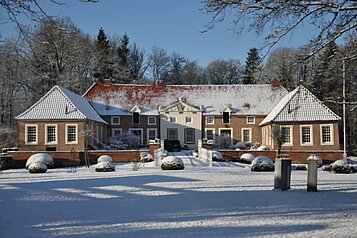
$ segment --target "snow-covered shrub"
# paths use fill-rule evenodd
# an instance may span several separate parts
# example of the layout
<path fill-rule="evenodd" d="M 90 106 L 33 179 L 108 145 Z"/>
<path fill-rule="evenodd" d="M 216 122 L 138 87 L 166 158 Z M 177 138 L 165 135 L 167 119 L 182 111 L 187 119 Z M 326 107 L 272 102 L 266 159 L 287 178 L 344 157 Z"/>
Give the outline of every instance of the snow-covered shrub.
<path fill-rule="evenodd" d="M 104 161 L 97 163 L 95 166 L 95 171 L 98 172 L 110 172 L 115 171 L 115 167 L 111 162 L 105 161 Z"/>
<path fill-rule="evenodd" d="M 112 156 L 105 155 L 100 156 L 97 160 L 97 163 L 104 162 L 108 162 L 112 163 L 113 161 L 111 157 Z"/>
<path fill-rule="evenodd" d="M 309 159 L 313 159 L 317 160 L 317 162 L 318 168 L 322 167 L 323 163 L 322 159 L 319 157 L 315 155 L 311 155 L 308 157 L 308 161 Z"/>
<path fill-rule="evenodd" d="M 252 161 L 251 166 L 251 171 L 274 171 L 274 164 L 273 160 L 266 156 L 258 156 Z"/>
<path fill-rule="evenodd" d="M 347 162 L 348 161 L 342 160 L 338 160 L 336 161 L 330 165 L 331 171 L 337 173 L 348 174 L 352 172 L 351 167 Z"/>
<path fill-rule="evenodd" d="M 26 170 L 32 163 L 39 162 L 45 164 L 47 168 L 52 168 L 54 167 L 54 162 L 52 156 L 48 155 L 50 154 L 42 153 L 38 153 L 30 156 L 26 163 Z"/>
<path fill-rule="evenodd" d="M 217 136 L 216 135 L 215 144 L 216 148 L 221 149 L 230 149 L 232 147 L 232 143 L 231 136 L 227 133 L 225 133 L 225 134 Z"/>
<path fill-rule="evenodd" d="M 165 157 L 162 161 L 161 168 L 163 170 L 183 170 L 185 166 L 184 165 L 183 161 L 179 158 L 174 156 L 167 156 L 169 157 Z"/>
<path fill-rule="evenodd" d="M 251 164 L 252 162 L 255 158 L 255 156 L 253 154 L 249 153 L 245 153 L 243 154 L 242 154 L 240 158 L 240 162 L 244 163 Z"/>
<path fill-rule="evenodd" d="M 151 162 L 154 161 L 153 156 L 147 152 L 141 152 L 140 155 L 140 161 L 143 163 Z"/>
<path fill-rule="evenodd" d="M 47 167 L 43 162 L 39 161 L 34 161 L 36 162 L 31 163 L 28 167 L 29 172 L 32 173 L 45 173 L 47 171 Z"/>
<path fill-rule="evenodd" d="M 139 146 L 141 141 L 140 137 L 130 132 L 128 133 L 124 133 L 115 137 L 112 137 L 108 145 L 109 148 L 115 150 L 124 150 L 137 149 Z"/>
<path fill-rule="evenodd" d="M 262 145 L 257 148 L 255 149 L 258 151 L 267 151 L 271 149 L 269 147 L 265 145 Z"/>
<path fill-rule="evenodd" d="M 235 150 L 236 149 L 243 150 L 247 148 L 247 144 L 245 142 L 241 141 L 240 141 L 238 142 L 234 145 Z"/>
<path fill-rule="evenodd" d="M 224 161 L 223 158 L 222 154 L 220 152 L 216 151 L 212 151 L 212 159 L 213 161 L 222 162 Z"/>

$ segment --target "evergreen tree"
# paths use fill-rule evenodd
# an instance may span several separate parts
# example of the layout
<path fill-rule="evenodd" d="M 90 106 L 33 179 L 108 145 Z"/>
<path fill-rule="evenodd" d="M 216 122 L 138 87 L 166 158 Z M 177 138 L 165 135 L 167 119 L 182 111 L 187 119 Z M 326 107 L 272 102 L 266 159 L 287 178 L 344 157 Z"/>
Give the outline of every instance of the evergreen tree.
<path fill-rule="evenodd" d="M 129 43 L 129 38 L 126 33 L 125 33 L 121 39 L 120 40 L 119 46 L 117 51 L 118 57 L 118 63 L 117 68 L 118 72 L 117 73 L 117 77 L 116 77 L 120 83 L 130 83 L 133 81 L 132 78 L 132 74 L 128 64 L 128 59 L 130 51 L 128 47 Z"/>
<path fill-rule="evenodd" d="M 109 40 L 108 40 L 103 28 L 100 28 L 98 33 L 96 42 L 95 43 L 95 65 L 93 71 L 94 71 L 93 75 L 97 80 L 97 81 L 101 82 L 105 79 L 111 79 L 113 76 L 113 58 L 111 53 L 110 50 Z"/>
<path fill-rule="evenodd" d="M 253 84 L 257 83 L 258 79 L 258 75 L 261 69 L 260 62 L 261 64 L 261 59 L 259 55 L 258 50 L 255 48 L 250 48 L 248 52 L 248 55 L 246 60 L 242 83 L 245 84 Z"/>

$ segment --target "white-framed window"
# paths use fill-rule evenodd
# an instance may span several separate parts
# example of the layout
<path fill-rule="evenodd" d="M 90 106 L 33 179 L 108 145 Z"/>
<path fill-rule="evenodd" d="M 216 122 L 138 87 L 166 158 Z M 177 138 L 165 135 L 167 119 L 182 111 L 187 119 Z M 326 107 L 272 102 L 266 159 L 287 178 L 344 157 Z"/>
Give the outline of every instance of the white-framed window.
<path fill-rule="evenodd" d="M 78 142 L 78 125 L 76 124 L 66 124 L 66 144 L 77 144 Z"/>
<path fill-rule="evenodd" d="M 132 117 L 132 124 L 139 124 L 140 122 L 140 116 L 139 112 L 133 112 Z"/>
<path fill-rule="evenodd" d="M 284 145 L 289 146 L 293 144 L 293 135 L 292 126 L 281 126 L 282 143 L 283 147 Z"/>
<path fill-rule="evenodd" d="M 150 125 L 156 125 L 156 117 L 154 116 L 148 116 L 147 120 L 147 124 Z"/>
<path fill-rule="evenodd" d="M 323 124 L 325 125 L 320 125 L 320 132 L 321 144 L 324 145 L 333 145 L 333 125 L 331 124 Z"/>
<path fill-rule="evenodd" d="M 313 145 L 313 136 L 312 125 L 301 125 L 300 128 L 300 139 L 301 145 Z"/>
<path fill-rule="evenodd" d="M 111 125 L 120 125 L 120 116 L 112 116 L 111 119 Z"/>
<path fill-rule="evenodd" d="M 112 137 L 117 137 L 121 135 L 122 133 L 122 128 L 112 128 Z"/>
<path fill-rule="evenodd" d="M 232 128 L 219 128 L 219 134 L 220 138 L 218 138 L 219 140 L 220 146 L 226 147 L 224 146 L 231 145 L 233 142 L 233 132 Z M 217 139 L 216 137 L 216 142 L 214 143 L 217 143 Z"/>
<path fill-rule="evenodd" d="M 247 116 L 246 119 L 246 123 L 249 124 L 255 124 L 255 116 Z"/>
<path fill-rule="evenodd" d="M 38 125 L 36 124 L 29 124 L 25 125 L 25 144 L 28 145 L 37 145 L 38 143 Z"/>
<path fill-rule="evenodd" d="M 191 124 L 192 122 L 193 124 L 193 118 L 190 116 L 185 116 L 185 123 Z"/>
<path fill-rule="evenodd" d="M 242 128 L 241 130 L 242 134 L 241 135 L 242 141 L 247 142 L 251 142 L 252 138 L 252 128 Z"/>
<path fill-rule="evenodd" d="M 207 140 L 210 140 L 214 142 L 214 136 L 215 130 L 213 129 L 206 129 L 205 132 L 205 136 Z"/>
<path fill-rule="evenodd" d="M 195 129 L 191 128 L 186 128 L 184 132 L 185 134 L 185 143 L 188 144 L 194 144 L 195 142 Z"/>
<path fill-rule="evenodd" d="M 140 144 L 143 144 L 143 129 L 141 128 L 130 128 L 129 131 L 130 132 L 139 137 L 140 139 Z"/>
<path fill-rule="evenodd" d="M 150 140 L 155 140 L 157 137 L 157 129 L 155 128 L 151 128 L 147 129 L 147 143 L 148 145 Z"/>
<path fill-rule="evenodd" d="M 206 124 L 214 124 L 214 116 L 206 116 Z"/>
<path fill-rule="evenodd" d="M 223 112 L 223 123 L 226 124 L 230 123 L 230 112 Z"/>
<path fill-rule="evenodd" d="M 176 128 L 168 128 L 167 131 L 167 139 L 170 140 L 177 140 L 178 138 L 178 129 Z"/>
<path fill-rule="evenodd" d="M 172 123 L 176 123 L 177 122 L 177 118 L 175 117 L 169 117 L 169 121 Z"/>
<path fill-rule="evenodd" d="M 45 140 L 45 144 L 57 144 L 57 124 L 46 124 L 45 127 L 45 133 L 46 135 Z"/>

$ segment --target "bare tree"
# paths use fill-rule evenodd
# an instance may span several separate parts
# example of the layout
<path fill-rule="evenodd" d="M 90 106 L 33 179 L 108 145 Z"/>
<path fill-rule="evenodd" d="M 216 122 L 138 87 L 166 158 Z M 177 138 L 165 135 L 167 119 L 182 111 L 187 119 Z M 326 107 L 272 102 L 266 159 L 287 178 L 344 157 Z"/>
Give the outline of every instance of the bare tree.
<path fill-rule="evenodd" d="M 152 76 L 154 80 L 165 80 L 165 77 L 166 79 L 168 74 L 170 63 L 170 58 L 165 50 L 154 46 L 151 51 L 151 52 L 149 56 L 149 68 L 152 73 Z"/>
<path fill-rule="evenodd" d="M 232 60 L 217 60 L 213 61 L 208 65 L 206 69 L 209 84 L 236 84 L 240 82 L 241 76 L 241 66 L 239 61 L 238 60 L 234 60 L 230 59 Z"/>
<path fill-rule="evenodd" d="M 349 33 L 355 34 L 357 29 L 357 2 L 354 0 L 334 0 L 306 1 L 294 0 L 288 1 L 262 0 L 258 1 L 254 0 L 203 0 L 203 8 L 206 13 L 211 16 L 211 20 L 208 26 L 208 29 L 212 28 L 216 22 L 221 22 L 226 19 L 231 19 L 232 29 L 240 34 L 245 30 L 260 33 L 270 32 L 265 37 L 266 43 L 265 47 L 268 47 L 268 52 L 279 41 L 304 23 L 312 25 L 316 30 L 310 42 L 311 49 L 308 56 L 314 55 L 331 42 Z"/>

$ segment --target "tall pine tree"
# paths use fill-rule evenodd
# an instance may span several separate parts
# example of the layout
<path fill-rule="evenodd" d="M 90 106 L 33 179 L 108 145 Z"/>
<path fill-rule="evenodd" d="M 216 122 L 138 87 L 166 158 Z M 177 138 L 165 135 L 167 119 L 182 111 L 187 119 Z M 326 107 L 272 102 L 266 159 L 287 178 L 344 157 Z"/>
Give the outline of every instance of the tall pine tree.
<path fill-rule="evenodd" d="M 129 38 L 126 33 L 125 33 L 121 39 L 120 40 L 119 46 L 117 52 L 118 56 L 117 73 L 116 77 L 119 82 L 122 83 L 131 83 L 133 80 L 132 73 L 129 67 L 128 60 L 130 50 L 128 46 L 129 44 Z"/>
<path fill-rule="evenodd" d="M 103 28 L 100 28 L 95 43 L 95 65 L 93 71 L 93 76 L 98 80 L 96 81 L 101 82 L 105 79 L 112 79 L 113 75 L 113 58 L 110 49 L 109 40 L 108 40 Z"/>
<path fill-rule="evenodd" d="M 260 67 L 261 59 L 257 49 L 255 48 L 250 48 L 248 52 L 248 55 L 245 63 L 245 67 L 243 76 L 243 80 L 242 83 L 245 84 L 254 84 L 258 82 L 258 75 L 261 70 L 261 65 Z"/>

